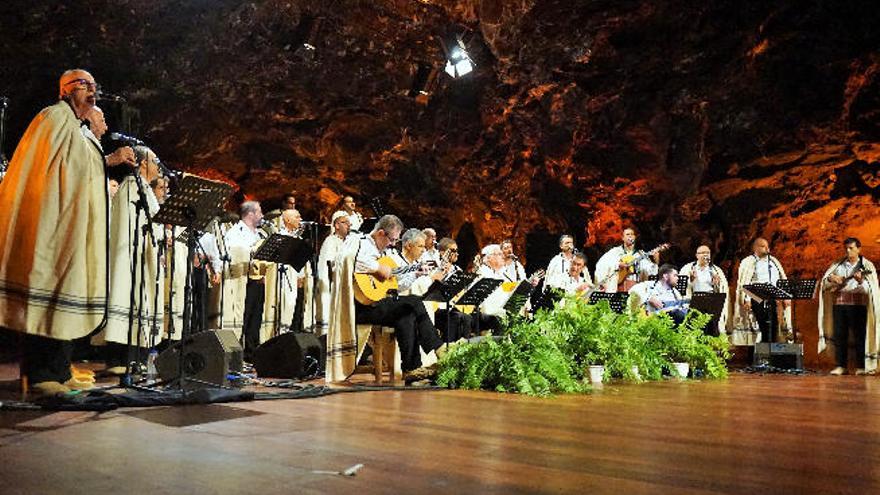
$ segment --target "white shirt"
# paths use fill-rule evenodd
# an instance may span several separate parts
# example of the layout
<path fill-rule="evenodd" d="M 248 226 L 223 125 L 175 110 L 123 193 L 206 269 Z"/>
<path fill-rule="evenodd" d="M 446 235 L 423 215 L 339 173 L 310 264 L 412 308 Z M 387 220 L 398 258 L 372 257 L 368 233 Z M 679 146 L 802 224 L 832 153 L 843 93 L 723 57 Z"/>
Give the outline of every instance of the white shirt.
<path fill-rule="evenodd" d="M 775 286 L 777 281 L 780 279 L 780 274 L 778 268 L 771 262 L 769 256 L 765 256 L 765 257 L 757 259 L 751 283 L 769 283 Z"/>
<path fill-rule="evenodd" d="M 222 267 L 217 240 L 213 233 L 209 232 L 205 232 L 199 239 L 198 252 L 205 255 L 212 266 L 215 273 L 221 273 Z"/>
<path fill-rule="evenodd" d="M 648 298 L 657 297 L 662 302 L 667 305 L 681 299 L 681 295 L 676 288 L 667 288 L 665 284 L 659 281 L 649 285 L 645 293 L 644 302 L 649 313 L 656 313 L 664 308 L 656 308 L 648 302 Z"/>
<path fill-rule="evenodd" d="M 361 235 L 353 241 L 358 243 L 357 254 L 355 260 L 355 273 L 374 273 L 378 270 L 380 265 L 378 261 L 383 255 L 379 250 L 372 236 L 366 235 Z"/>
<path fill-rule="evenodd" d="M 868 293 L 869 291 L 869 287 L 867 279 L 863 277 L 862 282 L 858 283 L 854 278 L 849 279 L 837 292 Z M 834 271 L 830 274 L 837 275 L 845 278 L 851 276 L 859 262 L 851 263 L 847 260 L 842 261 L 844 262 L 838 264 Z"/>
<path fill-rule="evenodd" d="M 695 276 L 694 278 L 689 278 L 689 282 L 692 286 L 693 292 L 716 292 L 712 280 L 713 271 L 711 266 L 707 264 L 708 265 L 702 267 L 694 262 L 692 269 Z M 690 277 L 690 272 L 686 273 L 681 273 L 681 276 L 685 276 Z"/>
<path fill-rule="evenodd" d="M 590 281 L 582 273 L 577 277 L 573 277 L 568 273 L 555 275 L 553 278 L 546 279 L 546 283 L 547 287 L 559 289 L 563 290 L 567 294 L 574 294 L 578 292 L 578 288 L 583 284 Z"/>
<path fill-rule="evenodd" d="M 440 255 L 438 249 L 426 249 L 420 258 L 419 261 L 427 263 L 428 262 L 435 262 L 439 267 L 440 261 Z"/>
<path fill-rule="evenodd" d="M 502 268 L 501 272 L 503 276 L 506 281 L 521 281 L 526 279 L 526 274 L 523 265 L 519 261 L 513 260 L 512 262 L 506 265 Z"/>
<path fill-rule="evenodd" d="M 482 264 L 479 268 L 477 273 L 479 278 L 489 278 L 501 280 L 506 280 L 504 276 L 503 269 L 496 271 L 486 264 Z"/>
<path fill-rule="evenodd" d="M 260 233 L 259 229 L 252 230 L 242 221 L 240 221 L 228 230 L 225 236 L 225 244 L 227 248 L 239 247 L 243 247 L 249 250 L 263 238 Z"/>
<path fill-rule="evenodd" d="M 573 255 L 568 258 L 564 257 L 562 253 L 559 253 L 550 260 L 546 272 L 546 277 L 548 280 L 557 276 L 567 274 L 570 266 Z"/>
<path fill-rule="evenodd" d="M 336 258 L 341 251 L 346 239 L 344 239 L 335 234 L 332 234 L 323 241 L 319 254 L 318 267 L 318 276 L 323 280 L 329 280 L 328 261 L 335 268 L 335 262 Z"/>
<path fill-rule="evenodd" d="M 616 246 L 605 253 L 597 262 L 595 282 L 600 284 L 613 273 L 617 273 L 619 262 L 627 254 L 636 256 L 642 251 L 636 250 L 630 253 L 626 252 L 623 246 Z M 656 275 L 658 271 L 658 267 L 648 255 L 635 265 L 635 274 L 628 275 L 628 278 L 637 280 L 646 278 L 651 275 Z M 606 292 L 615 292 L 617 289 L 616 278 L 612 278 L 605 286 Z"/>

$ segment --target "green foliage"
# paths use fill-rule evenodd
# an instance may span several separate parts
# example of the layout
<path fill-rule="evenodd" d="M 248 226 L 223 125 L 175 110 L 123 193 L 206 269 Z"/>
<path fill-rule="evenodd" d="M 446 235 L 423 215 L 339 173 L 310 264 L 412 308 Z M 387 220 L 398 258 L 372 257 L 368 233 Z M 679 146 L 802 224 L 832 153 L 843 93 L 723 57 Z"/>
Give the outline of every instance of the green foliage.
<path fill-rule="evenodd" d="M 694 369 L 702 369 L 707 377 L 718 378 L 727 376 L 725 359 L 730 357 L 726 336 L 712 337 L 704 335 L 702 329 L 709 320 L 709 316 L 692 311 L 681 325 L 676 327 L 670 317 L 664 314 L 650 316 L 614 313 L 606 301 L 592 306 L 579 298 L 567 297 L 550 311 L 539 311 L 532 320 L 516 319 L 505 322 L 505 337 L 500 343 L 490 340 L 457 346 L 441 361 L 437 384 L 451 388 L 484 389 L 544 396 L 556 393 L 582 392 L 590 388 L 582 383 L 589 364 L 602 364 L 605 368 L 605 378 L 620 378 L 632 380 L 661 380 L 665 370 L 676 375 L 672 362 L 689 362 Z M 633 367 L 638 367 L 638 375 L 634 374 Z"/>
<path fill-rule="evenodd" d="M 488 389 L 503 392 L 516 392 L 532 395 L 546 396 L 555 393 L 568 393 L 584 391 L 587 387 L 575 378 L 569 356 L 563 353 L 552 338 L 540 331 L 539 327 L 524 321 L 511 322 L 507 330 L 506 338 L 498 342 L 488 339 L 476 344 L 455 346 L 441 362 L 437 381 L 439 385 L 453 388 L 476 389 Z"/>

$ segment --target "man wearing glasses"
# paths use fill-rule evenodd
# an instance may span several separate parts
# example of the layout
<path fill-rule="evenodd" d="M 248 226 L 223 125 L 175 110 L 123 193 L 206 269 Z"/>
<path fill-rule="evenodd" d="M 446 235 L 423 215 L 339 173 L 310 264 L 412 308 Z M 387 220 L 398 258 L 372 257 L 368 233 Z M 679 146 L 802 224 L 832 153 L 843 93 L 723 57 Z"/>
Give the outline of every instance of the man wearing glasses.
<path fill-rule="evenodd" d="M 420 297 L 410 296 L 387 297 L 371 305 L 365 305 L 355 302 L 355 322 L 360 323 L 378 324 L 394 328 L 400 352 L 405 381 L 409 382 L 425 378 L 431 374 L 430 370 L 423 368 L 419 351 L 419 345 L 426 354 L 435 351 L 439 359 L 445 354 L 442 341 L 430 318 Z M 404 227 L 400 219 L 393 215 L 385 215 L 379 219 L 371 233 L 357 238 L 354 272 L 371 274 L 381 280 L 385 280 L 392 276 L 391 269 L 378 261 L 384 251 L 398 243 Z"/>
<path fill-rule="evenodd" d="M 105 159 L 99 145 L 84 134 L 82 121 L 96 103 L 97 85 L 90 73 L 78 69 L 65 72 L 59 80 L 59 102 L 42 110 L 31 123 L 19 143 L 0 190 L 0 269 L 0 326 L 26 334 L 21 369 L 35 391 L 46 394 L 66 393 L 73 388 L 89 388 L 92 384 L 78 380 L 71 375 L 70 366 L 73 339 L 85 337 L 105 324 L 107 304 L 107 273 L 108 206 L 105 168 L 108 162 L 135 164 L 132 149 L 118 150 Z"/>
<path fill-rule="evenodd" d="M 321 335 L 325 334 L 330 320 L 331 299 L 330 284 L 332 271 L 336 270 L 335 261 L 343 246 L 350 232 L 350 223 L 347 213 L 340 211 L 336 211 L 331 218 L 331 225 L 332 233 L 324 241 L 321 247 L 317 266 L 319 301 L 320 305 L 318 318 L 317 333 Z"/>

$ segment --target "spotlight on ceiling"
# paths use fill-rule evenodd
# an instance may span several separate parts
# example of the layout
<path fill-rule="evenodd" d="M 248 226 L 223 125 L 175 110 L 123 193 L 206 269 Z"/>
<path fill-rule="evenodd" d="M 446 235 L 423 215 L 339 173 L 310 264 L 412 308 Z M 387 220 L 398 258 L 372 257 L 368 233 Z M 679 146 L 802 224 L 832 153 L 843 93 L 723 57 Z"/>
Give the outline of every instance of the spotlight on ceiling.
<path fill-rule="evenodd" d="M 447 60 L 445 68 L 445 72 L 455 79 L 466 75 L 473 71 L 475 65 L 468 53 L 464 42 L 461 35 L 456 35 L 454 39 L 449 42 L 444 42 L 443 47 Z"/>
<path fill-rule="evenodd" d="M 294 54 L 302 59 L 306 62 L 314 62 L 317 42 L 318 37 L 323 19 L 322 17 L 304 16 L 297 29 L 296 37 L 302 40 L 295 49 Z"/>

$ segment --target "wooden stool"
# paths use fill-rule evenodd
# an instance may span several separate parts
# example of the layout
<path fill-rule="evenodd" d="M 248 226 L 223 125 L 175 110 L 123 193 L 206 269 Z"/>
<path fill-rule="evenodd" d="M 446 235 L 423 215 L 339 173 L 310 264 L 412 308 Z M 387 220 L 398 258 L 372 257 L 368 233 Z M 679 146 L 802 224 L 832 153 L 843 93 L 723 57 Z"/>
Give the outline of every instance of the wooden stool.
<path fill-rule="evenodd" d="M 381 385 L 383 381 L 383 375 L 386 365 L 389 372 L 389 380 L 394 382 L 395 372 L 395 362 L 396 342 L 394 338 L 394 329 L 389 327 L 384 327 L 380 325 L 373 325 L 368 341 L 372 349 L 373 365 L 373 371 L 376 384 Z"/>

